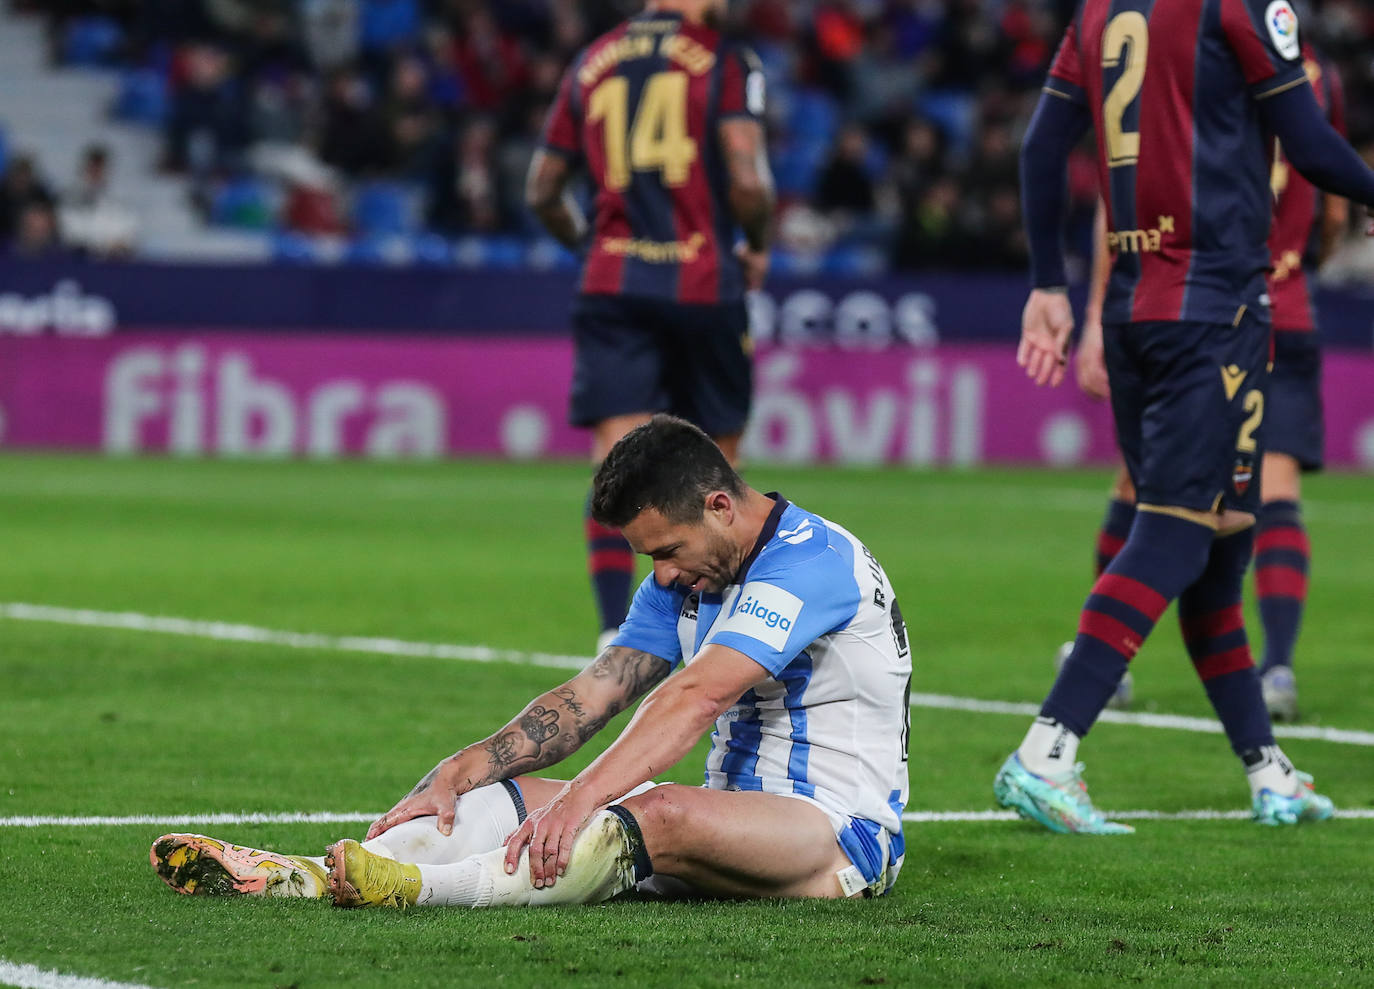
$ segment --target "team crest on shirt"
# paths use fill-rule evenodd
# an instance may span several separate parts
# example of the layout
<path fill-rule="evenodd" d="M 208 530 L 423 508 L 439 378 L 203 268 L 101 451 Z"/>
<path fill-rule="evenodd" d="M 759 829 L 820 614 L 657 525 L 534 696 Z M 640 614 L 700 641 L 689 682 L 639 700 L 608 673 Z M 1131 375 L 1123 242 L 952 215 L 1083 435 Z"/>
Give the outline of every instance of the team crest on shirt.
<path fill-rule="evenodd" d="M 1246 460 L 1238 459 L 1234 465 L 1232 475 L 1233 487 L 1237 496 L 1243 497 L 1248 489 L 1253 478 L 1253 465 Z"/>
<path fill-rule="evenodd" d="M 1274 0 L 1268 6 L 1265 13 L 1265 21 L 1271 41 L 1280 55 L 1291 62 L 1300 56 L 1301 47 L 1298 35 L 1298 18 L 1289 0 Z"/>

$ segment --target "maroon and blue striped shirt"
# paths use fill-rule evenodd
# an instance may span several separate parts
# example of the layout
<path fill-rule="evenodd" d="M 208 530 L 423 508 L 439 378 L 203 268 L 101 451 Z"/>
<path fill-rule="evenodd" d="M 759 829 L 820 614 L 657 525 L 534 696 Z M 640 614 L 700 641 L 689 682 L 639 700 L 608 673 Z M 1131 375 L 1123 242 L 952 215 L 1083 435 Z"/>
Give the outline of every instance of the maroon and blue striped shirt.
<path fill-rule="evenodd" d="M 648 11 L 617 26 L 584 49 L 567 70 L 544 127 L 544 149 L 582 161 L 596 187 L 594 227 L 582 274 L 581 291 L 586 294 L 626 294 L 690 303 L 733 302 L 744 296 L 743 273 L 732 251 L 737 229 L 729 209 L 727 173 L 718 142 L 720 121 L 741 116 L 762 119 L 763 79 L 758 59 L 746 48 L 723 39 L 717 31 L 668 12 Z"/>
<path fill-rule="evenodd" d="M 1098 138 L 1098 171 L 1108 211 L 1108 243 L 1115 257 L 1103 315 L 1104 322 L 1170 320 L 1232 323 L 1243 305 L 1258 306 L 1265 291 L 1271 211 L 1270 176 L 1274 144 L 1262 128 L 1257 101 L 1307 82 L 1297 34 L 1297 18 L 1287 0 L 1083 0 L 1059 48 L 1045 92 L 1088 106 Z"/>

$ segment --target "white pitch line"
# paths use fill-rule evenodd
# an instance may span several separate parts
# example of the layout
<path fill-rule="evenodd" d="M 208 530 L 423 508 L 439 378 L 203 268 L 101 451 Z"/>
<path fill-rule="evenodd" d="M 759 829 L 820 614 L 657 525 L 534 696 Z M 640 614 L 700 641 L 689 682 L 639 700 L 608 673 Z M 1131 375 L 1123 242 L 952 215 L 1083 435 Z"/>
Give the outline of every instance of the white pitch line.
<path fill-rule="evenodd" d="M 369 823 L 380 817 L 382 811 L 372 813 L 350 812 L 239 813 L 173 815 L 87 816 L 21 816 L 0 818 L 0 828 L 153 826 L 163 828 L 308 823 Z M 1112 819 L 1173 821 L 1204 820 L 1244 820 L 1250 817 L 1249 811 L 1199 809 L 1174 812 L 1146 810 L 1104 811 Z M 903 816 L 903 822 L 924 824 L 941 823 L 986 823 L 1018 820 L 1018 815 L 1012 811 L 985 810 L 981 811 L 908 811 Z M 1374 808 L 1336 810 L 1335 817 L 1341 819 L 1374 820 Z"/>
<path fill-rule="evenodd" d="M 28 989 L 150 989 L 140 984 L 117 982 L 99 978 L 70 975 L 42 969 L 32 965 L 13 963 L 0 958 L 0 984 Z"/>
<path fill-rule="evenodd" d="M 1039 705 L 1029 703 L 996 701 L 931 694 L 912 693 L 910 702 L 913 707 L 919 707 L 1034 717 L 1039 714 Z M 1156 713 L 1104 710 L 1099 716 L 1098 721 L 1155 728 L 1221 734 L 1225 731 L 1218 721 L 1204 718 Z M 1309 725 L 1273 725 L 1275 737 L 1317 740 L 1361 746 L 1374 746 L 1374 732 Z"/>
<path fill-rule="evenodd" d="M 40 605 L 18 602 L 0 603 L 0 617 L 15 620 L 179 635 L 222 641 L 255 643 L 295 648 L 357 652 L 417 658 L 433 658 L 487 663 L 500 662 L 564 669 L 583 669 L 591 660 L 587 657 L 494 648 L 485 646 L 419 642 L 381 637 L 339 636 L 272 629 L 251 625 L 151 615 L 134 612 L 111 612 Z M 1034 717 L 1040 709 L 1034 704 L 920 693 L 911 695 L 911 706 L 917 707 Z M 1099 716 L 1099 721 L 1147 727 L 1217 734 L 1224 732 L 1220 723 L 1211 719 L 1144 712 L 1106 711 Z M 1307 725 L 1274 725 L 1275 737 L 1316 740 L 1374 748 L 1374 732 Z"/>
<path fill-rule="evenodd" d="M 1249 820 L 1252 814 L 1246 810 L 1218 810 L 1204 809 L 1169 812 L 1146 810 L 1113 811 L 1099 808 L 1106 817 L 1115 820 L 1185 821 L 1200 820 Z M 1019 820 L 1019 815 L 1011 811 L 914 811 L 903 814 L 903 821 L 909 823 L 981 823 Z M 1360 808 L 1347 810 L 1336 810 L 1334 816 L 1339 819 L 1374 820 L 1374 809 Z"/>

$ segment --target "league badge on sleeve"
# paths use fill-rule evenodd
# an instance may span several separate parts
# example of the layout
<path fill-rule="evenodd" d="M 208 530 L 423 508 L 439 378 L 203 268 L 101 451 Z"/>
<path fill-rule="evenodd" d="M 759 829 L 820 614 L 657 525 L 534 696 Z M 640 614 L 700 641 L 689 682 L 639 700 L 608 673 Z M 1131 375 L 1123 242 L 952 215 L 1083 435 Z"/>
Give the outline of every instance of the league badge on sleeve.
<path fill-rule="evenodd" d="M 1274 0 L 1268 6 L 1265 13 L 1265 21 L 1271 41 L 1278 52 L 1285 60 L 1294 61 L 1300 56 L 1301 48 L 1298 33 L 1298 18 L 1289 0 Z"/>

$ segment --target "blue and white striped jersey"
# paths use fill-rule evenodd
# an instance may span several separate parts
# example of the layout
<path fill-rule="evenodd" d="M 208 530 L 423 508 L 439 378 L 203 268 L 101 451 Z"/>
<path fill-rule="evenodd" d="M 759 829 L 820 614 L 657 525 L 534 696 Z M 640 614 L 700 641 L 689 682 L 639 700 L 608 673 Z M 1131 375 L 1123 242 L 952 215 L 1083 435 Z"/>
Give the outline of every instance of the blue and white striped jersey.
<path fill-rule="evenodd" d="M 905 624 L 890 583 L 875 557 L 845 529 L 771 494 L 777 503 L 735 582 L 719 594 L 692 592 L 680 586 L 660 587 L 650 574 L 639 588 L 614 643 L 662 657 L 672 665 L 691 660 L 706 644 L 717 643 L 736 649 L 758 662 L 772 676 L 744 694 L 716 723 L 704 778 L 709 788 L 751 790 L 807 796 L 837 815 L 874 821 L 892 834 L 894 857 L 900 854 L 901 814 L 908 796 L 907 757 L 911 663 Z"/>

